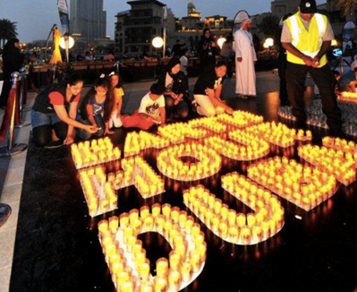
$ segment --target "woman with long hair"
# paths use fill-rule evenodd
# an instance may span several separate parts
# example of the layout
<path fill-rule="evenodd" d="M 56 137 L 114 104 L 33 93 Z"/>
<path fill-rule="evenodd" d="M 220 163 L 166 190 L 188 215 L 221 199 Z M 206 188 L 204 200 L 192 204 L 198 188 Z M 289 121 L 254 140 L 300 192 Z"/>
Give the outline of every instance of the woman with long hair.
<path fill-rule="evenodd" d="M 22 66 L 24 61 L 24 57 L 21 53 L 19 47 L 20 49 L 20 44 L 18 38 L 12 38 L 5 44 L 2 57 L 3 59 L 3 76 L 4 82 L 2 91 L 0 99 L 0 107 L 6 107 L 8 98 L 11 88 L 12 84 L 11 79 L 11 74 L 14 72 L 18 72 Z"/>
<path fill-rule="evenodd" d="M 79 110 L 79 121 L 85 124 L 91 125 L 99 130 L 93 134 L 79 129 L 78 134 L 79 138 L 85 140 L 91 138 L 92 135 L 96 137 L 100 137 L 107 134 L 112 134 L 115 132 L 110 131 L 109 124 L 109 120 L 111 116 L 113 110 L 114 104 L 114 100 L 111 93 L 110 85 L 108 80 L 103 73 L 100 78 L 97 79 L 92 87 L 85 96 Z"/>
<path fill-rule="evenodd" d="M 64 144 L 71 144 L 74 140 L 74 127 L 81 129 L 91 134 L 97 132 L 97 127 L 96 126 L 84 124 L 76 121 L 78 105 L 81 95 L 81 91 L 83 87 L 83 78 L 77 75 L 71 75 L 65 82 L 65 86 L 62 87 L 52 86 L 41 92 L 36 98 L 35 103 L 32 109 L 31 116 L 33 131 L 33 138 L 36 145 L 51 148 L 58 147 Z"/>

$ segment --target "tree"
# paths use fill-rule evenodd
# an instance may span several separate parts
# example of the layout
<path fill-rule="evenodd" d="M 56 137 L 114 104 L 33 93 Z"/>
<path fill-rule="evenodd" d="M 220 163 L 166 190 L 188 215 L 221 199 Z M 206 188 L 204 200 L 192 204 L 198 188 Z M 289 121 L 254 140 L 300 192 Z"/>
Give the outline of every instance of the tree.
<path fill-rule="evenodd" d="M 335 7 L 342 7 L 344 15 L 345 15 L 353 11 L 354 10 L 356 10 L 357 2 L 356 0 L 337 0 L 335 4 Z"/>
<path fill-rule="evenodd" d="M 259 31 L 265 35 L 265 37 L 273 37 L 275 36 L 277 31 L 279 28 L 279 19 L 277 16 L 271 15 L 267 15 L 269 16 L 264 17 L 260 23 L 259 22 L 258 27 Z"/>
<path fill-rule="evenodd" d="M 9 39 L 17 37 L 17 33 L 16 30 L 17 30 L 16 26 L 16 22 L 11 22 L 10 20 L 6 19 L 0 19 L 0 45 L 2 48 L 5 44 L 5 41 L 9 40 Z"/>

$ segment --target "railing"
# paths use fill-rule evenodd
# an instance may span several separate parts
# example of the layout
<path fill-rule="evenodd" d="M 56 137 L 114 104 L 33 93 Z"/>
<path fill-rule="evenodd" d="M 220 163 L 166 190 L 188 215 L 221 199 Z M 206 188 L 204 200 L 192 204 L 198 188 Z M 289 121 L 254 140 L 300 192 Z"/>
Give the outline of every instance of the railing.
<path fill-rule="evenodd" d="M 20 86 L 24 84 L 23 82 L 20 82 L 20 73 L 14 72 L 12 75 L 12 86 L 11 90 L 9 94 L 5 115 L 3 121 L 0 132 L 0 139 L 6 132 L 7 142 L 7 146 L 0 148 L 0 157 L 15 155 L 20 153 L 27 149 L 27 145 L 22 143 L 20 144 L 14 144 L 15 124 L 20 124 L 20 105 L 24 101 L 23 96 L 21 103 L 19 92 L 23 92 Z"/>

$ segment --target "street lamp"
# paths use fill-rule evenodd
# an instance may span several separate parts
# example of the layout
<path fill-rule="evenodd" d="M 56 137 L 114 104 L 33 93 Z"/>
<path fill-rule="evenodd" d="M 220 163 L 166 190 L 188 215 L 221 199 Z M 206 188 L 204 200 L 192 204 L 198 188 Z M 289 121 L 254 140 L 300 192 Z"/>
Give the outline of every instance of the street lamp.
<path fill-rule="evenodd" d="M 274 40 L 271 38 L 267 38 L 264 43 L 263 46 L 265 49 L 270 49 L 270 46 L 271 48 L 274 44 Z"/>
<path fill-rule="evenodd" d="M 60 42 L 60 46 L 62 49 L 66 49 L 66 42 L 68 38 L 68 49 L 74 48 L 73 47 L 75 43 L 74 39 L 70 36 L 62 36 Z"/>
<path fill-rule="evenodd" d="M 74 47 L 75 42 L 73 38 L 67 34 L 66 34 L 61 38 L 60 42 L 60 46 L 61 48 L 66 50 L 67 67 L 68 65 L 69 67 L 69 50 Z"/>
<path fill-rule="evenodd" d="M 226 38 L 222 37 L 220 37 L 217 42 L 217 43 L 220 48 L 221 50 L 223 46 L 223 44 L 228 40 Z"/>
<path fill-rule="evenodd" d="M 163 38 L 162 38 L 158 36 L 156 37 L 152 40 L 152 44 L 154 48 L 158 49 L 163 47 L 164 43 Z"/>

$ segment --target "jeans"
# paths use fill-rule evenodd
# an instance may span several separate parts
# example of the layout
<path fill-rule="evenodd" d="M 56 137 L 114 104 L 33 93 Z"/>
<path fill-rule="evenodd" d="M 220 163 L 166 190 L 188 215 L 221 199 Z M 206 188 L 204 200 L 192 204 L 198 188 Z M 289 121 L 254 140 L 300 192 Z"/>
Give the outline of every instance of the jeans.
<path fill-rule="evenodd" d="M 42 147 L 46 145 L 51 141 L 52 131 L 53 129 L 55 132 L 57 137 L 61 140 L 65 140 L 68 130 L 68 125 L 60 120 L 56 113 L 49 113 L 47 114 L 32 110 L 31 113 L 31 119 L 33 131 L 33 139 L 36 145 Z"/>
<path fill-rule="evenodd" d="M 316 68 L 304 65 L 295 64 L 288 62 L 287 67 L 286 76 L 288 95 L 290 103 L 292 106 L 292 113 L 296 120 L 297 127 L 306 128 L 306 119 L 307 119 L 305 111 L 304 96 L 305 81 L 307 73 L 309 73 L 319 89 L 321 95 L 323 112 L 327 117 L 327 123 L 330 131 L 330 135 L 339 136 L 343 134 L 342 129 L 341 113 L 337 105 L 337 101 L 333 86 L 333 76 L 330 68 L 328 64 L 320 68 Z"/>
<path fill-rule="evenodd" d="M 106 128 L 105 123 L 102 116 L 100 115 L 95 115 L 94 118 L 98 127 L 98 128 L 102 128 L 96 132 L 97 133 L 92 134 L 82 129 L 77 129 L 77 134 L 79 138 L 83 140 L 87 140 L 91 138 L 92 136 L 92 135 L 97 138 L 104 136 L 104 135 Z M 89 120 L 84 120 L 79 117 L 78 120 L 80 122 L 84 124 L 89 125 L 91 124 Z"/>

